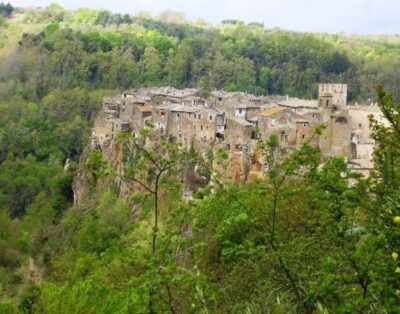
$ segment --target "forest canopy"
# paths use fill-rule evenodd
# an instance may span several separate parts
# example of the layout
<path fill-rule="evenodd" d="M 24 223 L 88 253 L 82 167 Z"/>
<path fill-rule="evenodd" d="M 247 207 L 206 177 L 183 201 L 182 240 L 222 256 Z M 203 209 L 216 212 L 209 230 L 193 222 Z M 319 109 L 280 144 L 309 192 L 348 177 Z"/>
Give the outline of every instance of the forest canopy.
<path fill-rule="evenodd" d="M 183 16 L 169 12 L 157 19 L 145 14 L 134 16 L 113 13 L 103 10 L 80 9 L 76 11 L 68 11 L 55 4 L 44 9 L 21 9 L 12 22 L 2 32 L 0 42 L 3 47 L 0 57 L 3 64 L 8 65 L 0 70 L 0 100 L 12 94 L 26 99 L 41 99 L 54 89 L 84 87 L 89 90 L 98 89 L 122 89 L 143 86 L 163 85 L 167 84 L 178 87 L 201 87 L 208 90 L 220 89 L 245 91 L 258 94 L 277 94 L 310 98 L 315 97 L 318 82 L 339 82 L 349 84 L 350 101 L 374 99 L 373 87 L 381 82 L 397 96 L 398 92 L 398 74 L 396 69 L 400 60 L 400 40 L 395 36 L 355 36 L 303 33 L 298 33 L 276 29 L 268 30 L 259 23 L 246 23 L 229 19 L 217 26 L 186 21 Z M 38 64 L 34 66 L 31 60 L 37 60 Z"/>
<path fill-rule="evenodd" d="M 166 12 L 155 18 L 145 13 L 133 16 L 92 9 L 67 10 L 56 4 L 43 8 L 17 8 L 1 3 L 0 11 L 0 313 L 370 313 L 400 313 L 400 118 L 399 95 L 400 39 L 396 36 L 356 36 L 304 33 L 265 28 L 261 23 L 226 20 L 217 26 L 187 21 L 180 13 Z M 368 179 L 350 171 L 343 157 L 323 157 L 319 149 L 307 143 L 282 160 L 276 159 L 280 145 L 277 137 L 258 143 L 269 169 L 258 180 L 237 186 L 219 183 L 222 173 L 213 174 L 215 181 L 197 192 L 191 201 L 185 200 L 179 176 L 181 169 L 173 167 L 176 161 L 190 163 L 203 161 L 201 157 L 182 153 L 178 144 L 169 138 L 148 153 L 143 151 L 130 160 L 125 174 L 149 180 L 147 193 L 136 193 L 128 198 L 120 198 L 113 171 L 98 151 L 87 154 L 91 129 L 103 98 L 127 89 L 149 86 L 199 87 L 207 92 L 215 89 L 315 98 L 319 82 L 348 83 L 350 101 L 376 101 L 390 124 L 382 125 L 371 118 L 372 137 L 378 143 L 374 155 L 375 167 Z M 83 168 L 88 174 L 89 197 L 77 206 L 73 204 L 73 179 Z M 121 145 L 138 143 L 138 139 L 126 135 Z M 147 169 L 146 158 L 152 158 L 158 167 Z M 154 186 L 153 178 L 158 171 L 163 174 Z M 212 157 L 224 159 L 224 151 Z M 157 198 L 157 216 L 152 205 Z"/>

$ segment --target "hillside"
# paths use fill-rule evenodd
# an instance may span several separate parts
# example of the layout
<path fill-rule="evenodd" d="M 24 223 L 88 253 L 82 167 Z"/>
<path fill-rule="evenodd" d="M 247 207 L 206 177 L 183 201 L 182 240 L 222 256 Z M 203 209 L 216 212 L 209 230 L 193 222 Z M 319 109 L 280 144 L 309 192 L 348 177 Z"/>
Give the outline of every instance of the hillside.
<path fill-rule="evenodd" d="M 225 21 L 219 25 L 186 21 L 180 14 L 170 13 L 154 17 L 144 14 L 131 16 L 87 9 L 68 11 L 57 5 L 44 8 L 11 8 L 0 4 L 0 313 L 378 313 L 398 313 L 400 309 L 400 224 L 400 135 L 399 85 L 400 39 L 396 36 L 333 35 L 268 29 L 257 23 L 247 25 L 240 21 Z M 211 169 L 212 161 L 224 165 L 227 155 L 222 148 L 200 156 L 194 150 L 184 151 L 173 138 L 164 138 L 157 142 L 150 141 L 152 125 L 146 125 L 139 138 L 118 134 L 120 150 L 131 152 L 125 174 L 143 188 L 130 193 L 121 190 L 115 165 L 108 163 L 101 153 L 89 149 L 93 123 L 101 107 L 103 97 L 117 95 L 121 90 L 160 86 L 200 89 L 205 100 L 216 90 L 239 91 L 259 95 L 280 95 L 310 99 L 317 98 L 319 82 L 347 83 L 350 102 L 377 102 L 389 123 L 385 127 L 371 117 L 371 135 L 377 144 L 374 155 L 375 168 L 367 179 L 349 170 L 346 160 L 337 156 L 327 157 L 308 140 L 283 159 L 280 139 L 275 136 L 258 143 L 259 156 L 268 166 L 258 179 L 235 185 L 223 180 L 226 174 L 220 169 Z M 190 201 L 184 193 L 182 176 L 188 173 L 182 164 L 200 173 L 201 187 Z M 74 190 L 80 184 L 86 188 L 84 199 L 73 205 Z M 143 142 L 152 143 L 149 150 L 144 150 Z M 323 127 L 317 126 L 315 134 L 322 134 Z"/>

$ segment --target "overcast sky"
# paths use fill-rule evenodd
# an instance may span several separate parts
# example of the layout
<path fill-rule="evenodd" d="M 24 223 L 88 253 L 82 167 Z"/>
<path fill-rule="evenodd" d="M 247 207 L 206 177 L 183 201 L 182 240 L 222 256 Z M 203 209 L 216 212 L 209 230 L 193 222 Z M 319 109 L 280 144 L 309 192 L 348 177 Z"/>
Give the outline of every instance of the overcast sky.
<path fill-rule="evenodd" d="M 115 0 L 60 0 L 56 1 L 38 0 L 9 0 L 15 6 L 45 6 L 55 1 L 66 8 L 75 9 L 80 7 L 105 8 L 114 12 L 135 14 L 140 11 L 147 11 L 155 15 L 165 10 L 171 10 L 181 12 L 190 20 L 196 20 L 200 18 L 215 24 L 224 19 L 240 19 L 246 22 L 256 21 L 263 22 L 267 28 L 279 27 L 290 30 L 338 33 L 336 32 L 371 34 L 394 33 L 400 33 L 400 0 L 333 0 L 329 1 L 317 0 L 135 0 L 131 1 Z"/>

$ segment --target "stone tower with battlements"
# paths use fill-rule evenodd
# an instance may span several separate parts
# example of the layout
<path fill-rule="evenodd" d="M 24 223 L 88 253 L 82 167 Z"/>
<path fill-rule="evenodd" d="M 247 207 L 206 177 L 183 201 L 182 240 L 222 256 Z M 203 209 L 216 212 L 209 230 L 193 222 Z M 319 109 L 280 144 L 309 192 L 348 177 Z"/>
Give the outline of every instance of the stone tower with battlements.
<path fill-rule="evenodd" d="M 330 84 L 323 83 L 319 84 L 319 96 L 326 95 L 331 95 L 332 97 L 332 106 L 336 106 L 338 110 L 339 109 L 343 108 L 347 103 L 347 84 L 336 84 L 328 83 Z"/>
<path fill-rule="evenodd" d="M 346 109 L 347 101 L 347 84 L 319 84 L 318 106 L 319 110 L 320 123 L 325 124 L 325 130 L 319 138 L 319 146 L 322 152 L 326 155 L 340 154 L 344 156 L 348 154 L 349 139 L 347 135 L 349 124 L 348 126 L 347 107 Z"/>

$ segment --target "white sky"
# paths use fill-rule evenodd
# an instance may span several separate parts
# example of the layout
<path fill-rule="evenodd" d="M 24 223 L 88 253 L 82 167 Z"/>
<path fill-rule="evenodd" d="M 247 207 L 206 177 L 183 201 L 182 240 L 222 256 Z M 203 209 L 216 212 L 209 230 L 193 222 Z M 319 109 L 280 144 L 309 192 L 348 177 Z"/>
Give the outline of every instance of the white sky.
<path fill-rule="evenodd" d="M 264 22 L 266 28 L 278 27 L 290 30 L 338 33 L 336 32 L 371 34 L 393 33 L 400 34 L 400 0 L 332 0 L 328 1 L 318 0 L 135 0 L 131 1 L 115 0 L 59 0 L 55 2 L 66 8 L 75 9 L 80 7 L 105 8 L 114 12 L 134 14 L 140 11 L 147 11 L 154 15 L 166 10 L 182 12 L 189 20 L 196 20 L 200 18 L 215 24 L 224 19 L 240 19 L 246 22 Z M 8 0 L 15 6 L 46 6 L 55 1 L 41 0 Z"/>

